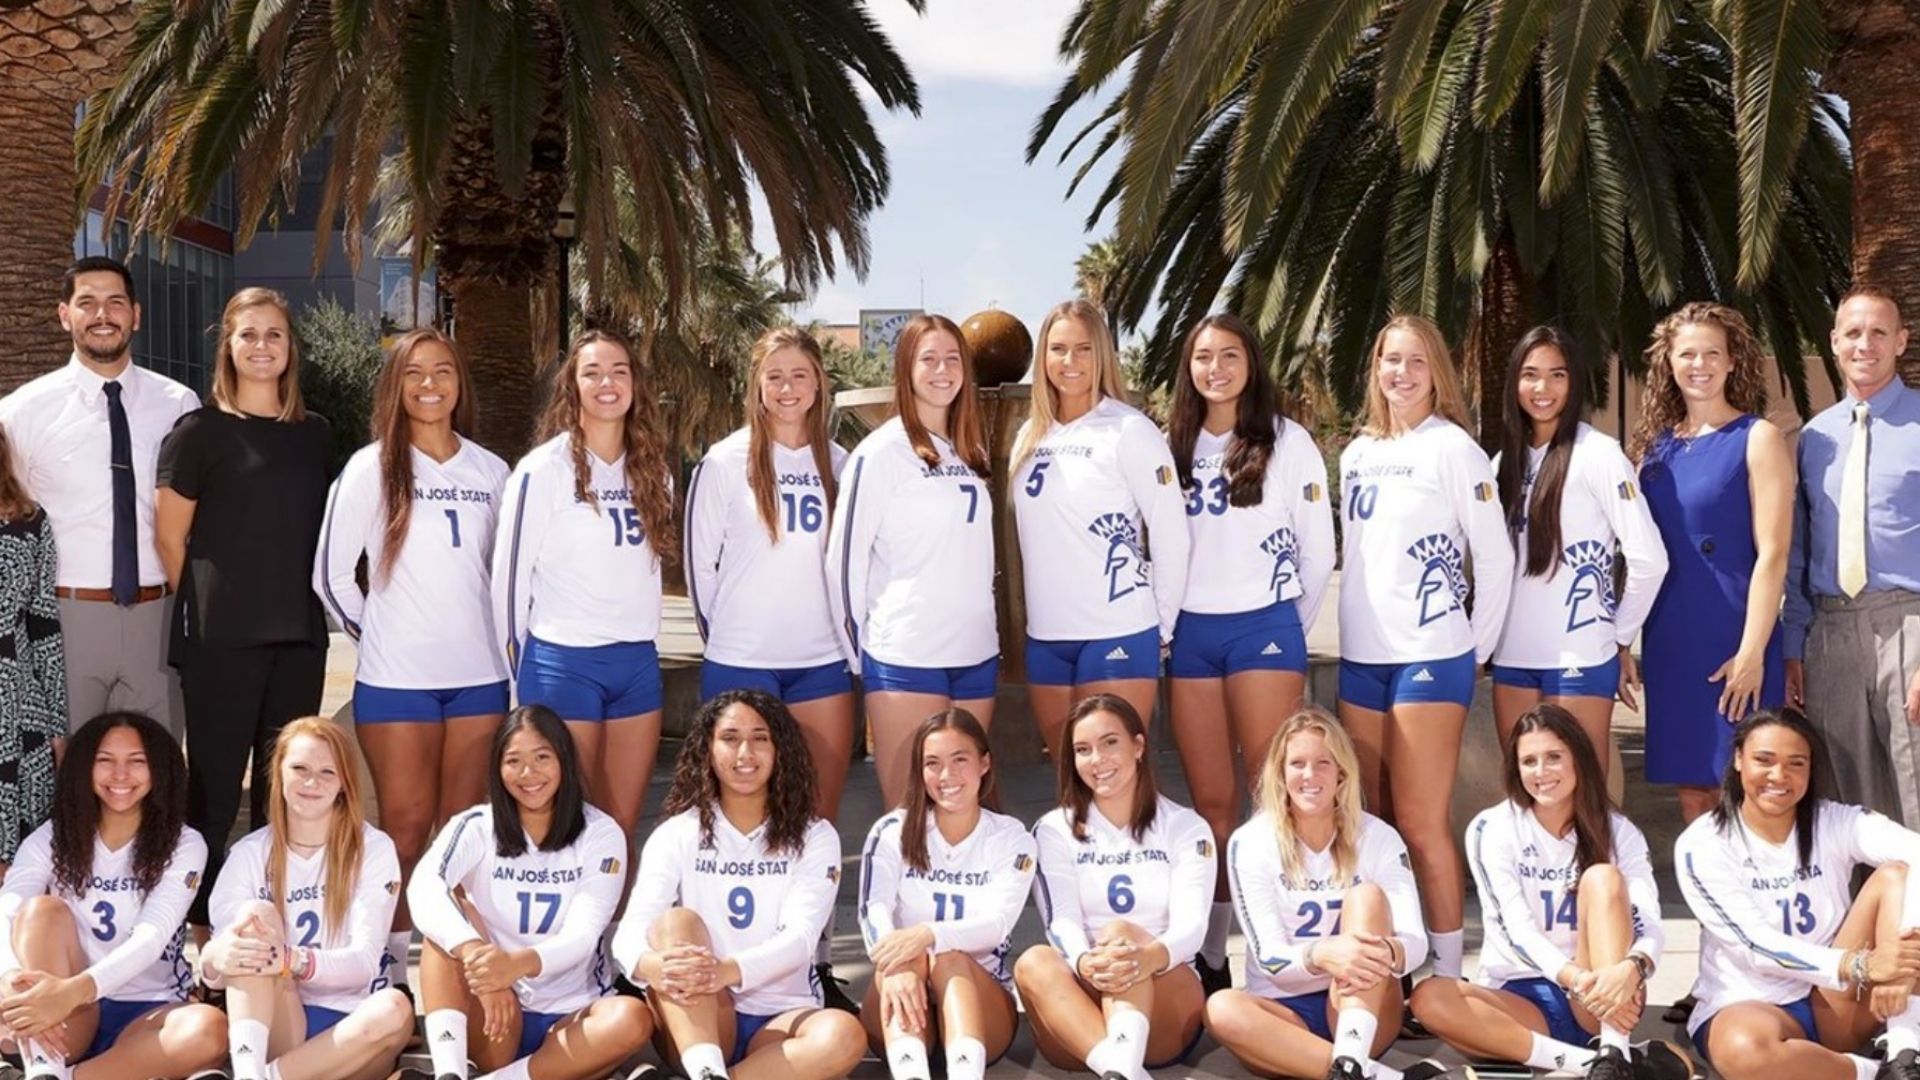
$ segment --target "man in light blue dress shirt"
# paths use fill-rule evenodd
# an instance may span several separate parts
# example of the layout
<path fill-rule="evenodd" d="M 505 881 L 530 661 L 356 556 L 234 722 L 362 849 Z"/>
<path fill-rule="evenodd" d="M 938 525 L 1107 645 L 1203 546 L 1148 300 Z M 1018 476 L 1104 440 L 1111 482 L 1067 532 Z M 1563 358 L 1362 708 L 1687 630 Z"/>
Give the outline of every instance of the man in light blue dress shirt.
<path fill-rule="evenodd" d="M 1897 378 L 1897 362 L 1909 339 L 1896 299 L 1886 290 L 1857 285 L 1837 307 L 1831 343 L 1847 388 L 1847 396 L 1809 421 L 1800 436 L 1793 539 L 1790 551 L 1784 615 L 1788 702 L 1801 707 L 1827 738 L 1831 766 L 1828 796 L 1884 812 L 1911 828 L 1920 827 L 1920 394 Z"/>

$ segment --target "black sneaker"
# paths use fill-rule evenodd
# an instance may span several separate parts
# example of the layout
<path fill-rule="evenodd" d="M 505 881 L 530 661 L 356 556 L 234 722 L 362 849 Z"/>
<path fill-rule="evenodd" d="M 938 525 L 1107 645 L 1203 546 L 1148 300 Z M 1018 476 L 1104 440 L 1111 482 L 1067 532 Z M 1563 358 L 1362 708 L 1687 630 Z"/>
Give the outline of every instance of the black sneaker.
<path fill-rule="evenodd" d="M 1636 1080 L 1635 1071 L 1631 1062 L 1615 1047 L 1603 1047 L 1589 1064 L 1585 1074 L 1588 1080 Z"/>
<path fill-rule="evenodd" d="M 1403 1002 L 1407 1003 L 1403 1011 L 1403 1018 L 1398 1037 L 1404 1040 L 1431 1040 L 1437 1037 L 1423 1025 L 1415 1015 L 1410 1004 L 1414 989 L 1412 977 L 1408 974 L 1401 977 L 1401 985 Z"/>
<path fill-rule="evenodd" d="M 1912 1050 L 1903 1050 L 1882 1063 L 1876 1073 L 1876 1080 L 1920 1080 L 1920 1055 Z"/>
<path fill-rule="evenodd" d="M 1697 1071 L 1691 1058 L 1683 1050 L 1671 1043 L 1663 1040 L 1654 1040 L 1635 1048 L 1633 1074 L 1634 1080 L 1691 1080 L 1701 1074 Z M 1920 1080 L 1919 1073 L 1912 1080 Z"/>
<path fill-rule="evenodd" d="M 1403 1080 L 1478 1080 L 1478 1075 L 1471 1065 L 1450 1066 L 1431 1059 L 1422 1059 L 1402 1071 Z"/>
<path fill-rule="evenodd" d="M 410 1066 L 400 1069 L 391 1080 L 462 1080 L 457 1075 L 448 1073 L 436 1075 L 414 1066 Z"/>
<path fill-rule="evenodd" d="M 231 1075 L 226 1069 L 216 1067 L 202 1070 L 190 1074 L 187 1080 L 231 1080 Z"/>
<path fill-rule="evenodd" d="M 847 981 L 834 976 L 831 963 L 816 964 L 815 969 L 821 988 L 825 1007 L 849 1013 L 858 1016 L 860 1011 L 859 1005 L 848 996 L 843 988 L 848 985 Z"/>
<path fill-rule="evenodd" d="M 1697 1002 L 1696 997 L 1690 992 L 1668 1006 L 1663 1013 L 1663 1021 L 1674 1024 L 1683 1024 L 1688 1021 Z"/>
<path fill-rule="evenodd" d="M 1204 995 L 1210 996 L 1218 991 L 1232 989 L 1232 975 L 1228 964 L 1224 961 L 1217 967 L 1211 964 L 1202 956 L 1196 955 L 1194 963 L 1202 985 Z"/>
<path fill-rule="evenodd" d="M 1350 1057 L 1343 1056 L 1333 1059 L 1325 1080 L 1366 1080 L 1366 1074 L 1361 1064 Z"/>

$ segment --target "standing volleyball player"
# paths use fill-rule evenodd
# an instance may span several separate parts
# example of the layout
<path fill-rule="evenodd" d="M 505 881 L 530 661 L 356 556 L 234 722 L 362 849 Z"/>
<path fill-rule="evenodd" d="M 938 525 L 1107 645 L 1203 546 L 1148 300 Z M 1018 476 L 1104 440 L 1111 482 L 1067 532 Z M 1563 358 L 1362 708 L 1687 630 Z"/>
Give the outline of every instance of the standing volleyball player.
<path fill-rule="evenodd" d="M 824 1008 L 811 960 L 815 943 L 829 916 L 839 882 L 840 844 L 833 825 L 813 815 L 814 782 L 806 745 L 787 707 L 765 692 L 736 689 L 703 704 L 680 752 L 660 822 L 646 842 L 629 902 L 613 941 L 614 958 L 630 979 L 644 985 L 658 1025 L 657 1046 L 670 1067 L 693 1080 L 722 1080 L 732 1074 L 744 1080 L 820 1080 L 847 1075 L 863 1054 L 865 1040 L 858 1021 L 846 1012 Z"/>
<path fill-rule="evenodd" d="M 1162 645 L 1171 640 L 1185 586 L 1189 540 L 1168 446 L 1153 422 L 1126 401 L 1126 388 L 1104 312 L 1087 300 L 1072 300 L 1053 307 L 1039 326 L 1029 416 L 1017 435 L 1009 464 L 1010 498 L 1018 523 L 1027 623 L 1026 663 L 1032 710 L 1043 746 L 1052 747 L 1073 703 L 1094 693 L 1113 693 L 1126 699 L 1143 718 L 1150 718 L 1156 704 Z"/>
<path fill-rule="evenodd" d="M 570 725 L 592 804 L 605 808 L 628 837 L 638 821 L 659 741 L 663 696 L 656 644 L 661 618 L 661 560 L 677 555 L 670 460 L 650 393 L 641 390 L 634 352 L 622 338 L 603 331 L 590 331 L 575 340 L 557 376 L 541 426 L 543 442 L 518 463 L 507 483 L 491 578 L 495 631 L 502 636 L 521 705 L 546 705 Z"/>
<path fill-rule="evenodd" d="M 999 650 L 994 593 L 994 541 L 988 455 L 970 355 L 958 326 L 943 316 L 922 314 L 908 321 L 894 345 L 894 416 L 864 438 L 845 464 L 827 552 L 829 599 L 845 655 L 861 675 L 876 767 L 886 807 L 899 806 L 908 782 L 907 745 L 916 726 L 931 714 L 958 704 L 990 726 L 995 699 Z"/>
<path fill-rule="evenodd" d="M 422 991 L 428 1049 L 436 1080 L 467 1080 L 470 1056 L 489 1080 L 580 1080 L 601 1076 L 640 1047 L 651 1032 L 651 1019 L 641 1002 L 608 993 L 610 980 L 601 943 L 626 879 L 627 840 L 612 819 L 587 803 L 585 785 L 568 727 L 544 706 L 522 706 L 511 713 L 492 739 L 486 802 L 459 814 L 443 829 L 407 888 L 423 936 Z"/>
<path fill-rule="evenodd" d="M 1579 721 L 1605 769 L 1610 757 L 1610 729 L 1615 695 L 1633 708 L 1639 679 L 1631 648 L 1666 573 L 1667 556 L 1631 465 L 1617 442 L 1582 421 L 1589 372 L 1571 337 L 1557 327 L 1541 326 L 1528 331 L 1515 345 L 1508 361 L 1503 448 L 1495 463 L 1501 502 L 1518 557 L 1504 631 L 1493 657 L 1493 702 L 1503 745 L 1521 716 L 1545 699 L 1564 708 Z M 1616 597 L 1614 566 L 1616 552 L 1624 557 L 1627 576 Z"/>
<path fill-rule="evenodd" d="M 1014 973 L 1041 1053 L 1054 1067 L 1138 1080 L 1144 1069 L 1170 1067 L 1184 1060 L 1199 1040 L 1205 994 L 1191 963 L 1204 935 L 1206 912 L 1218 866 L 1209 828 L 1199 816 L 1159 794 L 1147 753 L 1145 723 L 1124 698 L 1102 693 L 1073 706 L 1055 747 L 1060 805 L 1037 822 L 1041 918 L 1049 940 L 1022 953 Z"/>
<path fill-rule="evenodd" d="M 1492 655 L 1505 616 L 1514 560 L 1488 459 L 1474 441 L 1455 369 L 1439 327 L 1421 316 L 1398 316 L 1375 337 L 1365 423 L 1340 460 L 1345 523 L 1340 604 L 1339 716 L 1355 742 L 1366 801 L 1399 830 L 1409 846 L 1432 942 L 1435 975 L 1461 977 L 1464 873 L 1448 811 L 1464 725 L 1479 666 Z M 1467 608 L 1470 579 L 1474 598 L 1470 616 Z"/>
<path fill-rule="evenodd" d="M 377 1080 L 388 1075 L 413 1032 L 413 1003 L 394 987 L 386 940 L 401 885 L 399 864 L 390 838 L 364 820 L 354 743 L 345 731 L 320 717 L 297 719 L 283 728 L 272 757 L 269 823 L 234 844 L 209 900 L 215 934 L 201 954 L 201 973 L 209 986 L 225 986 L 233 1080 Z"/>
<path fill-rule="evenodd" d="M 332 488 L 313 572 L 314 587 L 343 631 L 356 641 L 353 723 L 372 777 L 382 827 L 392 839 L 404 878 L 412 873 L 434 829 L 484 794 L 486 748 L 508 705 L 507 672 L 492 621 L 488 578 L 500 496 L 509 467 L 472 439 L 476 396 L 460 351 L 451 339 L 430 328 L 404 334 L 391 348 L 375 387 L 372 428 L 377 441 L 354 453 Z M 396 984 L 405 982 L 412 924 L 402 897 L 387 944 Z M 364 553 L 368 569 L 366 594 L 356 584 L 356 567 Z"/>
<path fill-rule="evenodd" d="M 178 743 L 158 722 L 138 713 L 111 712 L 94 718 L 74 733 L 61 762 L 52 819 L 26 838 L 0 889 L 0 1020 L 16 1041 L 29 1078 L 68 1080 L 82 1062 L 89 1080 L 179 1080 L 218 1063 L 227 1052 L 227 1018 L 210 1005 L 186 1003 L 194 978 L 184 954 L 186 916 L 206 860 L 206 845 L 185 823 L 186 765 Z"/>
<path fill-rule="evenodd" d="M 1253 329 L 1229 313 L 1204 317 L 1187 333 L 1167 437 L 1186 502 L 1191 542 L 1187 583 L 1169 659 L 1173 732 L 1194 804 L 1222 848 L 1240 816 L 1241 796 L 1234 770 L 1221 766 L 1238 753 L 1248 793 L 1268 747 L 1293 704 L 1304 698 L 1307 668 L 1306 637 L 1323 599 L 1337 557 L 1325 461 L 1308 431 L 1280 414 L 1272 375 Z M 1197 966 L 1210 992 L 1230 985 L 1225 949 L 1233 918 L 1224 861 Z"/>
<path fill-rule="evenodd" d="M 1005 1053 L 1017 1030 L 1018 1016 L 1007 959 L 1012 929 L 1026 907 L 1037 862 L 1035 841 L 1018 820 L 983 808 L 980 797 L 992 788 L 992 761 L 984 729 L 964 710 L 950 709 L 925 720 L 914 735 L 906 803 L 874 823 L 861 859 L 860 921 L 876 973 L 862 1015 L 870 1040 L 886 1060 L 894 1080 L 929 1080 L 929 1046 L 944 1045 L 948 1080 L 981 1080 L 987 1065 Z"/>

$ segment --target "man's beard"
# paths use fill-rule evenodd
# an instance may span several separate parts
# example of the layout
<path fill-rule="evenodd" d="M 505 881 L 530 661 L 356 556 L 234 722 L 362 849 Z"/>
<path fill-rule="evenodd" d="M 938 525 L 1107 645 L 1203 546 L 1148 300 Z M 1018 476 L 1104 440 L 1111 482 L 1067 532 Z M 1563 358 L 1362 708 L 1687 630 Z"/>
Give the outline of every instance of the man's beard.
<path fill-rule="evenodd" d="M 126 356 L 130 342 L 130 335 L 123 331 L 110 347 L 84 332 L 76 338 L 75 344 L 77 349 L 91 360 L 100 363 L 116 362 Z"/>

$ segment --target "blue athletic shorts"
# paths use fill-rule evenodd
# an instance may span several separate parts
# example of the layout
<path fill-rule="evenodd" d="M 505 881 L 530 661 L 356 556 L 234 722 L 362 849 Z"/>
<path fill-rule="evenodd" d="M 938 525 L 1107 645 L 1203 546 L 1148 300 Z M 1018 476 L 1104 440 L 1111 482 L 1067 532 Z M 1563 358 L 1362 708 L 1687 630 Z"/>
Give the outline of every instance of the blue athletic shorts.
<path fill-rule="evenodd" d="M 736 1036 L 731 1056 L 727 1060 L 726 1065 L 731 1066 L 736 1065 L 746 1057 L 750 1042 L 766 1025 L 781 1014 L 760 1015 L 741 1012 L 736 1012 Z"/>
<path fill-rule="evenodd" d="M 377 687 L 356 681 L 353 690 L 353 713 L 356 724 L 396 722 L 438 722 L 456 718 L 505 714 L 509 707 L 509 690 L 507 680 L 494 683 L 451 689 L 396 689 Z"/>
<path fill-rule="evenodd" d="M 1298 613 L 1293 601 L 1281 601 L 1264 608 L 1241 613 L 1209 614 L 1183 611 L 1178 615 L 1169 661 L 1169 674 L 1176 678 L 1222 678 L 1246 671 L 1265 670 L 1304 673 L 1307 669 L 1307 645 Z"/>
<path fill-rule="evenodd" d="M 539 1049 L 551 1029 L 559 1022 L 567 1017 L 571 1013 L 543 1013 L 531 1011 L 522 1011 L 522 1030 L 517 1052 L 516 1059 L 528 1057 Z"/>
<path fill-rule="evenodd" d="M 176 1003 L 168 1001 L 139 1001 L 102 998 L 98 1000 L 99 1010 L 99 1021 L 95 1036 L 86 1053 L 85 1058 L 91 1058 L 111 1048 L 126 1028 L 134 1022 L 153 1011 Z"/>
<path fill-rule="evenodd" d="M 551 644 L 529 636 L 521 658 L 518 675 L 519 697 L 521 705 L 541 704 L 551 708 L 564 720 L 594 722 L 636 716 L 662 709 L 663 691 L 656 646 L 650 641 L 579 647 Z"/>
<path fill-rule="evenodd" d="M 1492 674 L 1494 684 L 1535 690 L 1547 697 L 1594 697 L 1610 700 L 1615 697 L 1619 684 L 1620 666 L 1617 654 L 1599 666 L 1538 669 L 1493 665 Z"/>
<path fill-rule="evenodd" d="M 1817 1042 L 1818 1036 L 1810 995 L 1784 1005 L 1779 1005 L 1800 1028 L 1804 1039 Z M 1692 1043 L 1702 1059 L 1711 1065 L 1708 1047 L 1710 1028 L 1718 1012 L 1698 1027 L 1692 1034 Z"/>
<path fill-rule="evenodd" d="M 993 699 L 997 689 L 998 655 L 974 665 L 948 668 L 928 668 L 889 664 L 863 653 L 861 678 L 866 693 L 888 691 L 940 695 L 955 701 Z"/>
<path fill-rule="evenodd" d="M 1498 989 L 1523 998 L 1538 1008 L 1546 1019 L 1550 1038 L 1579 1047 L 1585 1047 L 1593 1037 L 1579 1024 L 1566 991 L 1552 980 L 1542 977 L 1506 981 Z"/>
<path fill-rule="evenodd" d="M 1160 638 L 1158 626 L 1120 637 L 1079 641 L 1043 641 L 1029 638 L 1026 645 L 1028 683 L 1049 686 L 1072 686 L 1107 680 L 1157 679 L 1160 673 Z"/>
<path fill-rule="evenodd" d="M 1373 711 L 1386 712 L 1396 705 L 1407 704 L 1448 703 L 1466 707 L 1471 704 L 1476 678 L 1475 653 L 1469 652 L 1453 658 L 1402 664 L 1369 664 L 1341 660 L 1339 677 L 1339 700 Z"/>
<path fill-rule="evenodd" d="M 1299 1017 L 1305 1024 L 1308 1030 L 1324 1041 L 1333 1042 L 1333 1035 L 1328 1019 L 1329 991 L 1322 991 L 1272 999 Z"/>
<path fill-rule="evenodd" d="M 315 1005 L 303 1004 L 303 1008 L 306 1018 L 306 1039 L 313 1039 L 325 1033 L 347 1017 L 347 1013 Z"/>
<path fill-rule="evenodd" d="M 790 705 L 851 693 L 853 687 L 850 669 L 844 661 L 803 668 L 765 669 L 730 666 L 706 658 L 702 663 L 700 692 L 703 701 L 711 699 L 726 691 L 742 689 L 761 690 Z"/>

